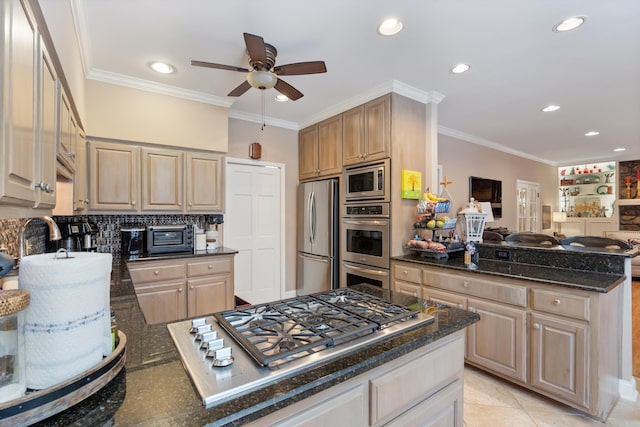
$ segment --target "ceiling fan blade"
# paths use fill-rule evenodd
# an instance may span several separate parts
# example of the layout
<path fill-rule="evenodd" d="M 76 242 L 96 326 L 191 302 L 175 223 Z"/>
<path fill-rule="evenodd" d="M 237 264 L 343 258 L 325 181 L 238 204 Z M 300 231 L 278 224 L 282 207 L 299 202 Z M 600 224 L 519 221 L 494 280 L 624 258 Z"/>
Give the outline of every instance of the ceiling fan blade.
<path fill-rule="evenodd" d="M 251 86 L 246 79 L 245 81 L 238 86 L 230 92 L 227 96 L 231 96 L 236 97 L 240 96 L 249 90 Z"/>
<path fill-rule="evenodd" d="M 325 73 L 327 70 L 324 61 L 312 61 L 310 62 L 304 62 L 288 64 L 274 67 L 273 72 L 278 75 L 301 75 L 306 74 Z"/>
<path fill-rule="evenodd" d="M 302 93 L 289 84 L 282 80 L 278 79 L 274 87 L 278 91 L 288 97 L 290 100 L 294 101 L 304 96 Z"/>
<path fill-rule="evenodd" d="M 261 36 L 253 35 L 248 33 L 244 33 L 244 37 L 246 46 L 249 56 L 253 61 L 263 63 L 261 64 L 266 64 L 267 60 L 266 50 L 264 40 Z"/>
<path fill-rule="evenodd" d="M 218 69 L 243 72 L 248 72 L 249 70 L 245 68 L 213 63 L 200 61 L 192 60 L 190 65 L 195 66 L 204 67 Z"/>

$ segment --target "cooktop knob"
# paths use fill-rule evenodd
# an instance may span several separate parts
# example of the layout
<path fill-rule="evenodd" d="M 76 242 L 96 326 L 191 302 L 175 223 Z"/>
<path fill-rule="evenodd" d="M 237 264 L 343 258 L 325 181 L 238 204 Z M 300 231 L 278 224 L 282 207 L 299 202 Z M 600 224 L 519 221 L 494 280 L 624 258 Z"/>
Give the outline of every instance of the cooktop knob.
<path fill-rule="evenodd" d="M 197 341 L 202 341 L 202 335 L 206 333 L 212 331 L 211 326 L 210 324 L 206 324 L 197 327 L 195 339 Z"/>
<path fill-rule="evenodd" d="M 201 340 L 200 349 L 204 349 L 204 350 L 208 349 L 209 343 L 211 341 L 217 339 L 217 331 L 213 330 L 215 331 L 211 331 L 203 333 L 202 336 Z"/>
<path fill-rule="evenodd" d="M 215 339 L 208 342 L 208 346 L 206 354 L 206 357 L 215 358 L 215 352 L 220 349 L 224 348 L 224 340 L 222 339 Z"/>
<path fill-rule="evenodd" d="M 206 319 L 204 318 L 196 318 L 198 319 L 193 319 L 191 322 L 191 327 L 189 331 L 192 335 L 197 333 L 197 328 L 206 324 Z"/>
<path fill-rule="evenodd" d="M 231 365 L 235 361 L 231 353 L 231 347 L 225 347 L 215 351 L 215 355 L 212 364 L 213 367 L 223 367 Z"/>

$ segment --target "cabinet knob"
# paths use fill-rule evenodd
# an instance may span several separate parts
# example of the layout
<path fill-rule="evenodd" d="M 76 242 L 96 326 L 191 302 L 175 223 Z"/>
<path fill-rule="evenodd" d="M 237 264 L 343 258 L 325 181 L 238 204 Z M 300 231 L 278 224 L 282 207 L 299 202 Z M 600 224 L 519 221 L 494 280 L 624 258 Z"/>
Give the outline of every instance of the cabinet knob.
<path fill-rule="evenodd" d="M 154 273 L 154 275 L 159 275 L 160 274 L 159 270 L 155 270 Z"/>
<path fill-rule="evenodd" d="M 194 289 L 194 286 L 190 286 L 189 289 L 192 290 Z"/>
<path fill-rule="evenodd" d="M 560 305 L 561 301 L 560 299 L 554 299 L 553 302 L 554 305 Z"/>
<path fill-rule="evenodd" d="M 212 263 L 211 265 L 210 263 L 208 266 L 208 269 L 212 269 L 213 267 Z"/>
<path fill-rule="evenodd" d="M 67 156 L 73 159 L 77 156 L 76 155 L 75 152 L 73 152 L 69 151 L 67 154 Z"/>
<path fill-rule="evenodd" d="M 35 188 L 39 188 L 45 192 L 48 193 L 53 193 L 53 189 L 50 184 L 47 183 L 43 181 L 39 181 L 41 182 L 36 185 L 35 184 Z"/>
<path fill-rule="evenodd" d="M 184 289 L 181 288 L 177 289 L 178 294 L 179 293 L 182 293 L 184 291 L 182 290 Z"/>
<path fill-rule="evenodd" d="M 136 201 L 132 201 L 131 205 L 132 203 L 132 206 L 136 206 Z"/>
<path fill-rule="evenodd" d="M 463 287 L 466 288 L 468 288 L 468 282 L 466 281 L 463 282 Z"/>
<path fill-rule="evenodd" d="M 189 207 L 192 207 L 192 203 L 190 201 L 188 204 Z"/>
<path fill-rule="evenodd" d="M 403 275 L 406 275 L 404 276 L 408 275 L 408 271 L 407 270 L 403 270 Z"/>
<path fill-rule="evenodd" d="M 459 305 L 458 303 L 458 308 L 463 309 L 464 307 L 464 306 L 461 302 Z"/>
<path fill-rule="evenodd" d="M 538 323 L 534 323 L 533 326 L 533 328 L 538 330 L 539 328 L 540 330 L 540 324 Z"/>
<path fill-rule="evenodd" d="M 477 311 L 475 307 L 469 307 L 469 311 L 474 313 L 478 312 Z"/>
<path fill-rule="evenodd" d="M 178 202 L 178 206 L 182 206 L 182 202 Z"/>

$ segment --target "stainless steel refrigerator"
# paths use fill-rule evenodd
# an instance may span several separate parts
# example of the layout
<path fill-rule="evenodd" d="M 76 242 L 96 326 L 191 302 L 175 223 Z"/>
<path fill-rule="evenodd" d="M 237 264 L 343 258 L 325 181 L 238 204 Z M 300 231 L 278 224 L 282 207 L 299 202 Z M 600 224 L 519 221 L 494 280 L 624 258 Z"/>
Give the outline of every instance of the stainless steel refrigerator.
<path fill-rule="evenodd" d="M 338 179 L 329 179 L 300 184 L 298 189 L 297 248 L 297 295 L 305 295 L 332 289 L 339 287 L 338 276 L 339 215 L 338 196 Z"/>

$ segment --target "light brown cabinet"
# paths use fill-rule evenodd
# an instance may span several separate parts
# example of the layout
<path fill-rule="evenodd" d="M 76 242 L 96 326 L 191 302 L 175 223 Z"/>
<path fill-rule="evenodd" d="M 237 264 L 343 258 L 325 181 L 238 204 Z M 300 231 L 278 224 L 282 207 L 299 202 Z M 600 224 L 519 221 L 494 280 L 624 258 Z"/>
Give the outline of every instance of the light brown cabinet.
<path fill-rule="evenodd" d="M 299 132 L 299 180 L 311 179 L 338 174 L 342 172 L 342 137 L 343 133 L 342 114 L 323 121 Z"/>
<path fill-rule="evenodd" d="M 186 318 L 196 317 L 234 308 L 234 290 L 233 255 L 216 255 L 165 261 L 141 261 L 128 263 L 128 267 L 141 310 L 144 315 L 146 323 L 151 324 L 170 322 Z"/>
<path fill-rule="evenodd" d="M 438 426 L 463 427 L 463 367 L 464 331 L 459 331 L 354 378 L 264 417 L 250 425 L 271 426 L 325 426 L 329 425 L 352 426 Z"/>
<path fill-rule="evenodd" d="M 141 148 L 142 204 L 142 211 L 154 211 L 158 210 L 167 211 L 182 211 L 184 198 L 183 191 L 184 186 L 183 181 L 184 155 L 182 151 L 151 148 Z"/>
<path fill-rule="evenodd" d="M 577 408 L 597 418 L 605 419 L 618 397 L 617 382 L 611 379 L 619 377 L 617 352 L 620 329 L 620 318 L 616 315 L 621 291 L 617 287 L 606 293 L 590 292 L 578 289 L 546 285 L 539 282 L 501 277 L 429 266 L 424 264 L 392 260 L 393 271 L 402 271 L 412 267 L 422 269 L 422 297 L 432 301 L 471 310 L 480 315 L 480 321 L 467 328 L 466 362 L 554 399 Z M 406 278 L 394 273 L 392 288 L 398 290 L 406 289 Z"/>
<path fill-rule="evenodd" d="M 74 197 L 73 206 L 74 211 L 78 212 L 82 212 L 88 207 L 87 188 L 87 151 L 85 135 L 83 131 L 79 129 L 75 136 L 76 138 L 76 171 L 73 180 L 74 185 L 73 188 Z"/>
<path fill-rule="evenodd" d="M 222 163 L 223 159 L 222 155 L 213 153 L 193 152 L 186 152 L 186 212 L 222 212 L 224 208 L 224 201 L 222 185 L 223 181 L 222 176 Z"/>
<path fill-rule="evenodd" d="M 76 168 L 76 159 L 77 155 L 75 145 L 78 126 L 72 113 L 68 96 L 62 89 L 60 95 L 59 133 L 58 150 L 58 161 L 66 167 L 71 172 L 75 172 Z"/>
<path fill-rule="evenodd" d="M 387 158 L 391 156 L 391 95 L 385 95 L 343 113 L 343 139 L 342 143 L 343 151 L 342 159 L 344 166 Z"/>
<path fill-rule="evenodd" d="M 96 211 L 138 211 L 139 195 L 139 176 L 140 152 L 139 147 L 122 144 L 115 144 L 96 141 L 88 141 L 89 181 L 89 209 Z"/>

